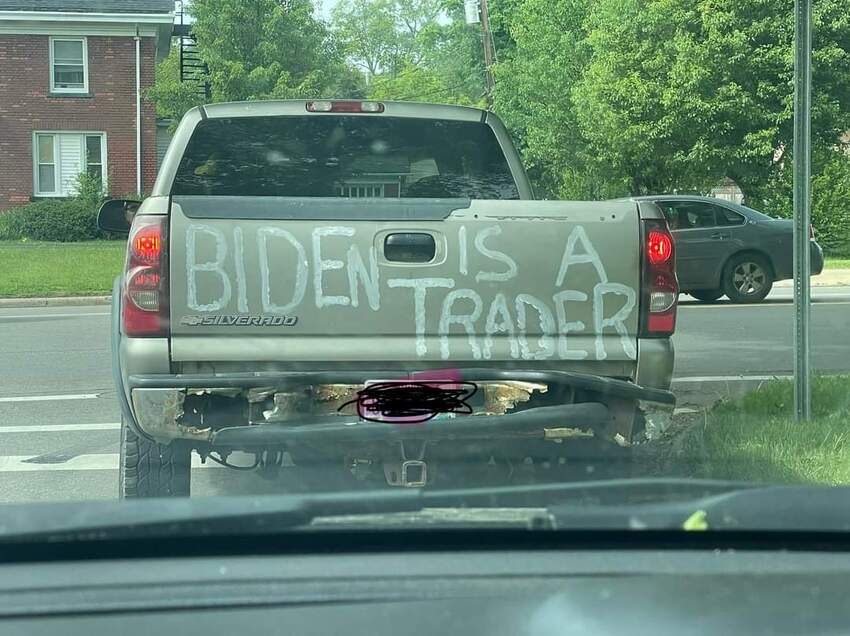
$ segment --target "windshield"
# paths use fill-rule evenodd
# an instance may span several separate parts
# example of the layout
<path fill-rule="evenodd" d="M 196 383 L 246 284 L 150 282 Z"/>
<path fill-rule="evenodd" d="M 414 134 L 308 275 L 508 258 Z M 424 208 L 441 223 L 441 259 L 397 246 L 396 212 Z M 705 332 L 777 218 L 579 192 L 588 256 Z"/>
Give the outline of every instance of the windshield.
<path fill-rule="evenodd" d="M 846 2 L 814 0 L 811 109 L 795 100 L 795 11 L 791 0 L 132 0 L 0 0 L 0 538 L 10 530 L 2 505 L 50 503 L 64 528 L 97 508 L 106 520 L 132 528 L 161 514 L 200 515 L 212 501 L 241 516 L 260 494 L 286 519 L 279 532 L 352 524 L 366 530 L 467 526 L 580 527 L 605 522 L 629 533 L 661 523 L 667 530 L 718 529 L 732 524 L 711 496 L 731 496 L 744 529 L 797 529 L 822 517 L 798 512 L 797 503 L 751 507 L 754 486 L 794 485 L 833 494 L 850 485 L 850 27 Z M 629 516 L 656 503 L 676 506 L 669 515 Z M 145 508 L 135 504 L 176 500 L 199 507 Z M 805 489 L 781 492 L 806 500 Z"/>
<path fill-rule="evenodd" d="M 205 121 L 195 130 L 180 164 L 173 188 L 173 194 L 192 195 L 345 197 L 350 198 L 433 198 L 448 197 L 488 199 L 515 199 L 519 197 L 504 155 L 492 130 L 482 123 L 397 118 L 286 116 L 214 120 Z"/>

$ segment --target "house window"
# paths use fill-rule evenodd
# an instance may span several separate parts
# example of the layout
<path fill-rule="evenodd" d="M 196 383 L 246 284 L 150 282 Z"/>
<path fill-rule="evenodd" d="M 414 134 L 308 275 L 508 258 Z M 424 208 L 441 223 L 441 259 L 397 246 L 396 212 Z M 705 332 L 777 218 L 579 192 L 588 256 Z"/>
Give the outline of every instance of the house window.
<path fill-rule="evenodd" d="M 353 198 L 384 198 L 385 194 L 384 188 L 384 184 L 345 184 L 336 186 L 336 192 L 338 196 Z"/>
<path fill-rule="evenodd" d="M 54 148 L 54 135 L 38 135 L 37 160 L 37 180 L 36 193 L 54 193 L 56 190 L 56 168 Z"/>
<path fill-rule="evenodd" d="M 49 133 L 36 133 L 34 147 L 35 151 L 34 164 L 35 195 L 61 197 L 74 195 L 79 175 L 84 172 L 104 181 L 106 173 L 106 146 L 104 133 L 52 132 Z"/>
<path fill-rule="evenodd" d="M 88 93 L 87 45 L 86 38 L 50 38 L 50 91 L 57 93 Z"/>
<path fill-rule="evenodd" d="M 97 135 L 85 135 L 86 153 L 85 170 L 89 175 L 103 181 L 103 152 L 102 135 Z"/>

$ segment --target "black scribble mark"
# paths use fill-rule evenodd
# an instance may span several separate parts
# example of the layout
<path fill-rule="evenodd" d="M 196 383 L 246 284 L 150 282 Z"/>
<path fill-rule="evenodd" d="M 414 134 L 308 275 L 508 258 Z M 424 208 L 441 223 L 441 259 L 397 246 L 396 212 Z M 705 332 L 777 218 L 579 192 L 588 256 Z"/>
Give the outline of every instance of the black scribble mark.
<path fill-rule="evenodd" d="M 352 404 L 356 404 L 359 417 L 368 421 L 401 424 L 412 424 L 425 422 L 442 413 L 472 414 L 473 408 L 467 402 L 477 391 L 477 385 L 471 382 L 453 381 L 429 381 L 420 382 L 410 381 L 395 381 L 375 383 L 359 391 L 356 398 L 341 405 L 339 411 Z"/>

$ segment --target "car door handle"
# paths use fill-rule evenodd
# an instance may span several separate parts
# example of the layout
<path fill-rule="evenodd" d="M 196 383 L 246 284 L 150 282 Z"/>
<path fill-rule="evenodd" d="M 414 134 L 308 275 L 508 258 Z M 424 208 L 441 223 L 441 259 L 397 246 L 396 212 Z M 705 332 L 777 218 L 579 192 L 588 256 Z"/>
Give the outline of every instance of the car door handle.
<path fill-rule="evenodd" d="M 383 247 L 386 260 L 391 262 L 422 263 L 430 262 L 434 259 L 436 251 L 436 243 L 433 235 L 426 233 L 391 233 L 386 236 Z"/>
<path fill-rule="evenodd" d="M 709 236 L 713 239 L 718 240 L 723 240 L 728 239 L 732 236 L 728 233 L 724 232 L 716 232 L 712 234 Z"/>

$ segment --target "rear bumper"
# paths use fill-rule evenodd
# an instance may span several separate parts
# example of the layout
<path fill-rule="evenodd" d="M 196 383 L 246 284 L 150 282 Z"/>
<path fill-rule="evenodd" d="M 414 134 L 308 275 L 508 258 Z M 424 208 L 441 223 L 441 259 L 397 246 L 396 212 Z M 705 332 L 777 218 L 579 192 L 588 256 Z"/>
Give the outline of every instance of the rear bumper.
<path fill-rule="evenodd" d="M 823 250 L 815 240 L 810 241 L 811 251 L 811 275 L 818 275 L 823 272 L 824 264 L 824 257 Z"/>
<path fill-rule="evenodd" d="M 163 443 L 176 439 L 194 440 L 197 444 L 225 448 L 243 448 L 281 446 L 294 442 L 314 444 L 438 439 L 470 440 L 537 437 L 542 439 L 558 437 L 566 428 L 591 429 L 609 433 L 631 427 L 635 404 L 646 403 L 671 411 L 676 399 L 670 391 L 640 386 L 627 381 L 572 372 L 474 369 L 455 370 L 464 381 L 477 382 L 515 381 L 545 384 L 551 387 L 568 387 L 583 396 L 582 402 L 530 408 L 503 415 L 479 415 L 430 420 L 419 424 L 373 422 L 346 415 L 300 416 L 294 421 L 251 424 L 222 421 L 202 425 L 187 423 L 182 416 L 186 391 L 212 389 L 219 391 L 273 387 L 278 391 L 290 391 L 313 385 L 360 384 L 372 379 L 401 380 L 409 379 L 408 374 L 400 372 L 365 372 L 343 371 L 282 373 L 186 374 L 131 375 L 127 379 L 134 417 L 133 424 L 138 433 Z"/>
<path fill-rule="evenodd" d="M 776 280 L 788 280 L 793 279 L 794 273 L 794 261 L 792 256 L 786 254 L 784 258 L 779 262 L 774 257 L 774 265 Z M 819 275 L 823 270 L 825 264 L 823 251 L 820 245 L 814 240 L 810 240 L 810 265 L 811 275 Z"/>

